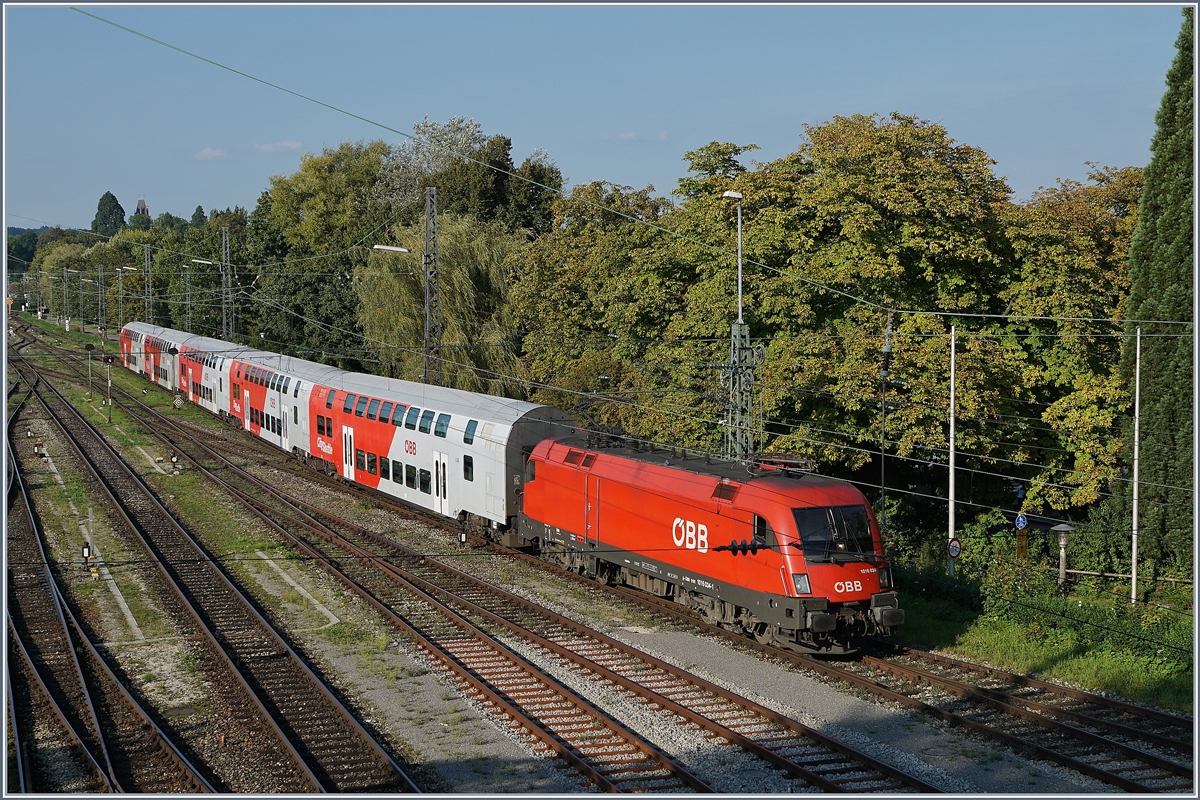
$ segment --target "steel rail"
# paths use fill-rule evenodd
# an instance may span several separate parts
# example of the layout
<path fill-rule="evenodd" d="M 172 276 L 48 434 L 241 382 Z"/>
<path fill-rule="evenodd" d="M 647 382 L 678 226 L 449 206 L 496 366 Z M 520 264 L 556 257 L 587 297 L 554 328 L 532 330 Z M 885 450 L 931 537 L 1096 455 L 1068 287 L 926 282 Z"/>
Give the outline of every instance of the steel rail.
<path fill-rule="evenodd" d="M 785 757 L 744 735 L 576 652 L 537 634 L 520 624 L 472 603 L 460 594 L 429 582 L 389 562 L 380 562 L 375 554 L 350 543 L 315 518 L 324 517 L 351 529 L 374 542 L 414 559 L 420 555 L 381 535 L 352 524 L 300 499 L 284 496 L 281 491 L 217 455 L 207 442 L 201 442 L 174 421 L 155 414 L 158 419 L 222 461 L 226 469 L 300 510 L 324 529 L 317 534 L 339 545 L 353 556 L 368 559 L 406 585 L 414 585 L 427 595 L 435 595 L 464 607 L 473 613 L 579 665 L 643 698 L 647 703 L 675 713 L 797 777 L 827 791 L 848 791 L 845 787 Z M 477 589 L 498 594 L 509 607 L 518 607 L 620 652 L 736 705 L 789 731 L 849 757 L 858 763 L 923 792 L 936 793 L 938 789 L 797 722 L 715 685 L 686 673 L 662 661 L 633 650 L 626 645 L 460 571 L 439 563 L 438 567 Z M 213 480 L 261 510 L 268 510 L 266 505 L 231 486 L 221 478 L 212 475 Z M 178 450 L 178 445 L 157 431 L 164 443 Z M 208 473 L 207 469 L 185 453 L 186 458 Z M 312 529 L 311 523 L 292 519 L 296 523 Z M 748 719 L 745 727 L 754 727 Z M 849 782 L 863 782 L 862 777 Z"/>
<path fill-rule="evenodd" d="M 279 517 L 326 540 L 337 538 L 337 534 L 319 524 L 283 514 L 221 478 L 150 426 L 151 430 L 216 484 L 246 504 L 251 511 L 295 547 L 322 566 L 347 587 L 358 593 L 390 621 L 406 633 L 431 657 L 442 663 L 449 671 L 471 684 L 476 693 L 484 697 L 605 791 L 621 791 L 617 783 L 652 779 L 637 774 L 665 770 L 696 791 L 711 792 L 711 788 L 670 757 L 600 709 L 468 621 L 459 614 L 411 584 L 404 585 L 406 590 L 429 605 L 465 633 L 500 658 L 516 665 L 559 696 L 622 738 L 651 761 L 649 765 L 635 766 L 622 762 L 618 769 L 606 771 L 583 755 L 583 750 L 596 747 L 589 740 L 572 742 L 568 733 L 558 733 L 553 725 L 528 713 L 512 693 L 494 685 L 495 679 L 481 673 L 459 654 L 432 639 L 384 603 L 324 554 L 279 524 Z M 386 570 L 387 565 L 368 551 L 353 547 L 350 551 L 358 560 Z M 227 468 L 260 485 L 262 481 L 227 463 Z M 205 443 L 193 439 L 193 444 L 212 454 Z M 621 778 L 610 777 L 616 772 L 627 773 Z M 149 413 L 155 413 L 133 399 Z M 605 750 L 616 745 L 606 743 Z"/>
<path fill-rule="evenodd" d="M 28 537 L 10 537 L 6 543 L 6 558 L 9 579 L 7 601 L 10 618 L 14 607 L 27 626 L 33 623 L 42 626 L 41 635 L 31 640 L 29 649 L 37 652 L 49 674 L 40 676 L 50 692 L 64 714 L 80 714 L 72 726 L 97 763 L 102 763 L 114 791 L 123 791 L 117 778 L 91 694 L 76 652 L 72 646 L 66 620 L 54 589 L 54 583 L 32 502 L 22 478 L 18 471 L 15 476 L 17 490 L 23 505 L 22 523 L 14 529 L 19 532 L 28 527 Z M 17 460 L 12 440 L 8 437 L 5 450 L 14 464 Z M 75 702 L 82 706 L 76 711 Z"/>
<path fill-rule="evenodd" d="M 910 646 L 899 649 L 900 654 L 927 662 L 978 675 L 996 678 L 1016 685 L 1106 708 L 1131 716 L 1161 722 L 1188 732 L 1192 731 L 1196 721 L 1192 719 L 1056 684 L 932 652 L 925 649 Z M 1080 720 L 1089 720 L 1097 724 L 1123 731 L 1132 737 L 1146 738 L 1156 744 L 1185 752 L 1192 752 L 1193 742 L 1176 739 L 1096 717 L 1092 715 L 1047 704 L 1047 713 L 1062 713 Z M 1008 694 L 1016 702 L 1025 702 L 1023 698 Z M 990 689 L 980 691 L 999 691 Z"/>
<path fill-rule="evenodd" d="M 918 682 L 924 682 L 938 685 L 957 696 L 990 706 L 1008 715 L 1032 722 L 1048 730 L 1081 739 L 1090 743 L 1112 748 L 1131 758 L 1143 761 L 1151 765 L 1183 777 L 1192 777 L 1192 769 L 1175 762 L 1044 716 L 1035 711 L 1012 705 L 1007 698 L 1001 699 L 968 684 L 929 672 L 908 667 L 871 656 L 864 655 L 861 662 L 885 672 Z"/>
<path fill-rule="evenodd" d="M 115 793 L 122 790 L 115 786 L 106 771 L 96 760 L 77 731 L 53 696 L 43 677 L 37 669 L 17 629 L 10 613 L 6 613 L 11 645 L 14 645 L 23 663 L 28 669 L 70 739 L 74 741 L 86 764 L 109 793 Z M 29 770 L 30 776 L 37 773 L 33 770 Z"/>
<path fill-rule="evenodd" d="M 177 598 L 226 668 L 226 673 L 230 675 L 257 712 L 259 718 L 274 735 L 306 783 L 315 791 L 324 792 L 324 787 L 247 680 L 241 669 L 166 567 L 167 561 L 158 557 L 156 551 L 142 534 L 142 526 L 134 520 L 126 506 L 118 498 L 118 492 L 101 473 L 63 422 L 50 408 L 49 403 L 35 392 L 58 429 L 73 446 L 87 468 L 99 483 L 118 515 L 146 552 L 151 555 L 159 573 L 174 590 Z M 102 451 L 109 456 L 111 463 L 144 493 L 144 497 L 154 510 L 158 519 L 187 537 L 173 517 L 157 500 L 146 486 L 77 412 L 54 389 L 50 384 L 46 384 L 57 398 L 95 438 Z"/>

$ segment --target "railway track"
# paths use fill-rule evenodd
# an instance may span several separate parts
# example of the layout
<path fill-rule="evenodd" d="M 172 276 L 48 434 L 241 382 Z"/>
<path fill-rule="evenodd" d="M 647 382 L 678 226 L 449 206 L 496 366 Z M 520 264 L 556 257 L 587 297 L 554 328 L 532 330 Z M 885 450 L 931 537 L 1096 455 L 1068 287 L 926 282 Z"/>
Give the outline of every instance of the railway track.
<path fill-rule="evenodd" d="M 232 689 L 244 695 L 247 709 L 257 710 L 258 726 L 267 737 L 273 733 L 284 756 L 274 767 L 280 787 L 288 791 L 350 791 L 375 792 L 418 791 L 412 781 L 225 576 L 197 543 L 176 522 L 142 482 L 61 396 L 48 394 L 38 397 L 110 496 L 110 500 L 147 553 L 156 562 L 234 678 Z"/>
<path fill-rule="evenodd" d="M 18 471 L 14 486 L 6 543 L 8 562 L 8 619 L 13 638 L 40 685 L 52 699 L 64 721 L 89 756 L 88 761 L 102 770 L 100 778 L 110 791 L 171 792 L 210 792 L 214 790 L 147 714 L 100 657 L 86 633 L 82 631 L 59 593 L 28 492 Z M 15 465 L 16 457 L 9 437 L 8 456 Z M 85 662 L 81 665 L 77 653 L 84 653 Z"/>
<path fill-rule="evenodd" d="M 594 590 L 611 593 L 705 633 L 723 637 L 743 648 L 748 648 L 858 688 L 999 741 L 1019 751 L 1058 763 L 1128 791 L 1190 791 L 1193 787 L 1193 765 L 1179 754 L 1193 752 L 1190 720 L 996 670 L 981 672 L 984 668 L 944 657 L 909 650 L 889 660 L 865 656 L 858 665 L 840 666 L 755 641 L 709 624 L 687 609 L 623 587 L 604 587 L 533 558 L 473 537 L 475 545 L 490 548 L 509 557 L 532 561 L 541 569 L 583 582 Z M 304 478 L 330 485 L 429 524 L 451 527 L 382 496 L 312 470 L 301 470 Z M 212 442 L 215 446 L 233 448 L 243 456 L 248 448 L 262 453 L 265 459 L 279 465 L 278 450 L 231 432 L 226 442 Z M 940 700 L 927 703 L 930 686 L 939 686 Z M 903 665 L 896 660 L 924 663 Z"/>
<path fill-rule="evenodd" d="M 936 788 L 777 713 L 505 591 L 433 561 L 393 541 L 284 493 L 221 459 L 219 477 L 213 472 L 215 452 L 178 426 L 161 418 L 143 421 L 159 431 L 167 445 L 177 449 L 228 490 L 243 498 L 255 511 L 297 534 L 297 528 L 309 531 L 301 545 L 353 584 L 390 609 L 403 608 L 406 621 L 413 622 L 411 594 L 415 591 L 426 605 L 445 606 L 500 634 L 520 637 L 553 659 L 586 671 L 596 680 L 614 684 L 647 707 L 658 708 L 665 722 L 696 726 L 712 738 L 735 746 L 799 781 L 802 787 L 835 792 L 937 792 Z M 347 561 L 346 555 L 356 556 L 359 561 Z"/>

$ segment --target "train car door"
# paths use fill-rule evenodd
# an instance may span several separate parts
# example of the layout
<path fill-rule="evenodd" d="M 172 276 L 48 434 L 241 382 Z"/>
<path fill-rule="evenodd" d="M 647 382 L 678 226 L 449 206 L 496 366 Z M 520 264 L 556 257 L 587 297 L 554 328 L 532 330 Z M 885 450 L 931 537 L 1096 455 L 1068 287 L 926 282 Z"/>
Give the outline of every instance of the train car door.
<path fill-rule="evenodd" d="M 355 480 L 355 472 L 354 431 L 352 427 L 342 425 L 343 439 L 343 476 L 350 480 Z"/>
<path fill-rule="evenodd" d="M 243 417 L 244 427 L 246 431 L 250 431 L 251 427 L 250 402 L 251 404 L 250 393 L 248 389 L 243 389 Z"/>
<path fill-rule="evenodd" d="M 188 385 L 185 394 L 195 403 L 196 399 L 193 389 L 194 381 L 192 366 L 187 366 L 187 379 Z"/>
<path fill-rule="evenodd" d="M 585 542 L 593 547 L 599 545 L 600 509 L 600 482 L 598 477 L 588 474 L 586 478 L 585 495 L 585 509 L 584 534 Z"/>
<path fill-rule="evenodd" d="M 434 493 L 435 497 L 434 510 L 441 515 L 450 516 L 449 508 L 447 478 L 448 454 L 434 451 Z"/>

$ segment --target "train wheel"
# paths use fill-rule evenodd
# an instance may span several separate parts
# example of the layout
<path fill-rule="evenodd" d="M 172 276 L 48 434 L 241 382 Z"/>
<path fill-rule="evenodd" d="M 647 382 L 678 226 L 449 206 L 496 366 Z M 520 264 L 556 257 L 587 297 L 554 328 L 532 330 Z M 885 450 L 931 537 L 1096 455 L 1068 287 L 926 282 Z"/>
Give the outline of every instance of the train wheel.
<path fill-rule="evenodd" d="M 752 633 L 755 639 L 761 644 L 767 645 L 774 643 L 776 636 L 776 627 L 765 623 L 759 623 L 753 626 Z"/>

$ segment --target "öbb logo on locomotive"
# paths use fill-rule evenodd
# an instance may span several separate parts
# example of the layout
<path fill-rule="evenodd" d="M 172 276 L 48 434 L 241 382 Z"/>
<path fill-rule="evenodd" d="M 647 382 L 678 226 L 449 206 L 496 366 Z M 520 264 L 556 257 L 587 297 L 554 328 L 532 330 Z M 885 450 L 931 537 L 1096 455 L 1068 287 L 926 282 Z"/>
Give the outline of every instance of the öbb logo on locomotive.
<path fill-rule="evenodd" d="M 448 388 L 355 373 L 289 356 L 133 321 L 121 331 L 121 362 L 148 380 L 175 392 L 193 381 L 213 390 L 185 397 L 248 433 L 307 461 L 316 468 L 444 518 L 454 519 L 501 545 L 526 549 L 557 565 L 608 584 L 624 584 L 697 610 L 709 622 L 793 649 L 821 652 L 849 652 L 867 635 L 887 635 L 904 622 L 874 515 L 862 492 L 849 483 L 812 473 L 678 452 L 612 436 L 590 437 L 568 413 L 551 407 Z M 742 542 L 738 550 L 710 547 L 713 542 Z"/>
<path fill-rule="evenodd" d="M 698 524 L 692 521 L 677 517 L 674 521 L 672 528 L 672 537 L 676 547 L 683 547 L 703 553 L 708 552 L 708 530 L 704 524 Z"/>

